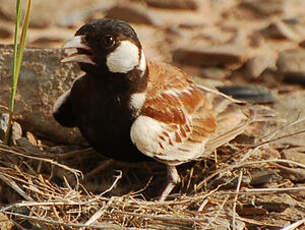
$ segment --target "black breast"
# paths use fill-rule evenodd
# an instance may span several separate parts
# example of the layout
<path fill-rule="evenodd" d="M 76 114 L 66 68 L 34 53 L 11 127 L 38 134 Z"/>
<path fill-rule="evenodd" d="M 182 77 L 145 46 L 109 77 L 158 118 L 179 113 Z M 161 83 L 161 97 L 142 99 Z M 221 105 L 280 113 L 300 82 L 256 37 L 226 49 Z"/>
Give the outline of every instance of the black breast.
<path fill-rule="evenodd" d="M 76 123 L 82 134 L 93 147 L 104 155 L 117 160 L 130 162 L 148 159 L 145 155 L 138 151 L 130 139 L 130 128 L 135 118 L 128 107 L 129 94 L 122 83 L 118 82 L 110 82 L 102 76 L 96 77 L 85 75 L 74 83 L 71 93 L 73 112 L 76 119 Z"/>

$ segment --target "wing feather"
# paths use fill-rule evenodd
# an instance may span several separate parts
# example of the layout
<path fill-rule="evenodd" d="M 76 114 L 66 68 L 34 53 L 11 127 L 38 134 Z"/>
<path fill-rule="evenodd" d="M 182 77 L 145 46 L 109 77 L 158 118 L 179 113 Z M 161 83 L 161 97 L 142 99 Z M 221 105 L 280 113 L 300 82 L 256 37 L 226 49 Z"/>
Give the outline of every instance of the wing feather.
<path fill-rule="evenodd" d="M 199 157 L 204 150 L 205 143 L 207 142 L 210 135 L 213 134 L 216 128 L 216 119 L 211 105 L 207 100 L 203 92 L 197 88 L 185 73 L 174 67 L 164 64 L 160 64 L 150 63 L 150 76 L 146 99 L 139 116 L 131 127 L 131 138 L 139 150 L 145 154 L 160 161 L 164 161 L 168 164 L 179 164 Z"/>
<path fill-rule="evenodd" d="M 150 72 L 147 93 L 147 97 L 141 110 L 140 115 L 135 121 L 131 129 L 131 139 L 140 151 L 149 156 L 167 164 L 172 165 L 182 164 L 187 161 L 208 157 L 210 153 L 218 147 L 229 142 L 244 131 L 254 119 L 254 110 L 243 102 L 232 98 L 216 90 L 201 86 L 197 86 L 189 79 L 188 75 L 179 69 L 166 64 L 150 62 L 148 66 Z"/>

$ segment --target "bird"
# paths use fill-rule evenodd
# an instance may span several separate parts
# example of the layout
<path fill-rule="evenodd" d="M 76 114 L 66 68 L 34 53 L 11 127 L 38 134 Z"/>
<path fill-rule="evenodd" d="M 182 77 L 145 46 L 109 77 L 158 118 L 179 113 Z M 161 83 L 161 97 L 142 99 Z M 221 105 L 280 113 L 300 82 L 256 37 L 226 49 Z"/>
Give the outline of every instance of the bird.
<path fill-rule="evenodd" d="M 120 161 L 135 162 L 149 159 L 153 159 L 166 165 L 167 171 L 167 182 L 159 197 L 159 201 L 165 201 L 172 190 L 181 182 L 176 166 L 192 161 L 208 158 L 216 148 L 227 143 L 246 130 L 250 124 L 257 120 L 257 109 L 242 101 L 233 98 L 220 92 L 215 89 L 196 84 L 188 74 L 181 69 L 166 63 L 146 60 L 142 46 L 134 29 L 126 22 L 119 20 L 107 18 L 102 18 L 88 23 L 80 27 L 73 38 L 64 45 L 63 49 L 71 49 L 75 50 L 61 61 L 64 62 L 77 62 L 84 73 L 74 81 L 71 88 L 58 98 L 54 105 L 53 116 L 58 123 L 66 127 L 78 127 L 81 133 L 93 148 L 104 155 Z"/>

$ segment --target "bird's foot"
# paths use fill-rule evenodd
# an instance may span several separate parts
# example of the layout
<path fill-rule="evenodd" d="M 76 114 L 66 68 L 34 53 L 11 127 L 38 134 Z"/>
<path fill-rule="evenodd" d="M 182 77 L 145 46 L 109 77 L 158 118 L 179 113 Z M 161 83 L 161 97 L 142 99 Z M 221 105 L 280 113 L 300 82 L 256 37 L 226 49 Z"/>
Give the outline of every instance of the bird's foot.
<path fill-rule="evenodd" d="M 161 194 L 158 200 L 161 201 L 165 201 L 168 196 L 175 187 L 176 185 L 180 183 L 180 177 L 175 166 L 167 166 L 167 171 L 168 177 L 167 184 Z"/>

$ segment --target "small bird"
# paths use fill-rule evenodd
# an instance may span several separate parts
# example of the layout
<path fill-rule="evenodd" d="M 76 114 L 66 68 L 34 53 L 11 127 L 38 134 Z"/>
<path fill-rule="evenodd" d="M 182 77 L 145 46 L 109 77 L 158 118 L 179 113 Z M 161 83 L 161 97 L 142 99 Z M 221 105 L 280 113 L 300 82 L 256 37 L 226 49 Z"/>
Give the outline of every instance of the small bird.
<path fill-rule="evenodd" d="M 95 149 L 108 157 L 123 161 L 138 161 L 152 158 L 167 165 L 168 182 L 160 196 L 159 200 L 165 200 L 172 190 L 181 181 L 175 166 L 191 161 L 203 159 L 207 157 L 218 147 L 229 142 L 244 131 L 255 119 L 256 110 L 247 104 L 232 98 L 216 90 L 195 84 L 189 75 L 180 69 L 168 64 L 150 61 L 146 60 L 141 44 L 134 29 L 124 21 L 104 18 L 83 25 L 76 33 L 74 38 L 65 44 L 64 49 L 76 49 L 74 53 L 63 59 L 62 62 L 77 62 L 85 74 L 75 80 L 71 89 L 60 96 L 54 105 L 53 117 L 63 126 L 79 128 L 82 134 Z"/>

